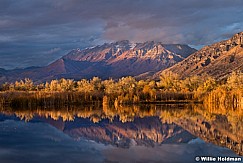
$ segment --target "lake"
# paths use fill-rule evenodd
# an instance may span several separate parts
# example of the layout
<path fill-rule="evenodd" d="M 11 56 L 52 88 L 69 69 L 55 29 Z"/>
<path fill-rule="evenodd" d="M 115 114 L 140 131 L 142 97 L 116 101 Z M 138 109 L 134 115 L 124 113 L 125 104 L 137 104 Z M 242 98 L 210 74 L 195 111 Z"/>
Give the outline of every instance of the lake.
<path fill-rule="evenodd" d="M 69 162 L 73 163 L 84 162 L 163 162 L 169 163 L 184 162 L 200 162 L 204 159 L 216 159 L 216 163 L 220 159 L 235 159 L 235 162 L 243 162 L 243 109 L 239 108 L 228 109 L 224 108 L 207 107 L 200 105 L 172 104 L 174 105 L 155 105 L 109 106 L 105 105 L 101 106 L 87 106 L 55 108 L 42 108 L 24 109 L 2 108 L 0 115 L 0 161 L 5 163 L 48 162 Z"/>

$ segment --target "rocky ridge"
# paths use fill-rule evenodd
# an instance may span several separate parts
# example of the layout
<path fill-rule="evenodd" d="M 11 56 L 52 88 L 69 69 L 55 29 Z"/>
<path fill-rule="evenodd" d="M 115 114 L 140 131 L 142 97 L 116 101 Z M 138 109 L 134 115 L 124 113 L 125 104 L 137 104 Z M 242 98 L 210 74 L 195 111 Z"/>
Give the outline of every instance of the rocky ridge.
<path fill-rule="evenodd" d="M 164 71 L 171 71 L 175 73 L 176 73 L 183 78 L 190 76 L 197 75 L 201 75 L 206 74 L 214 77 L 217 79 L 223 79 L 229 75 L 232 71 L 242 71 L 243 69 L 243 32 L 242 32 L 235 34 L 233 37 L 228 40 L 223 41 L 207 46 L 204 47 L 200 50 L 191 55 L 184 60 L 167 69 L 167 70 Z M 158 76 L 160 72 L 154 76 Z"/>

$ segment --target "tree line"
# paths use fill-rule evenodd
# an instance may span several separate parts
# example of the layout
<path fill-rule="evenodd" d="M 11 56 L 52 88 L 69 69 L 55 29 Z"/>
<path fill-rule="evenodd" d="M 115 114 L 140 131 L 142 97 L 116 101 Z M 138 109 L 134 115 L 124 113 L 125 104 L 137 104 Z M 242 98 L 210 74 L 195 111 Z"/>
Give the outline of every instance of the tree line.
<path fill-rule="evenodd" d="M 233 72 L 225 81 L 217 81 L 212 77 L 207 75 L 187 77 L 187 78 L 181 80 L 177 74 L 170 72 L 163 72 L 160 76 L 160 80 L 137 80 L 130 76 L 121 78 L 117 80 L 110 79 L 106 80 L 102 80 L 98 77 L 94 77 L 90 80 L 82 79 L 78 81 L 74 81 L 73 79 L 66 79 L 52 80 L 49 82 L 35 84 L 32 80 L 28 79 L 17 81 L 13 83 L 5 83 L 0 86 L 0 105 L 10 105 L 15 106 L 22 105 L 32 107 L 32 105 L 37 106 L 62 105 L 79 104 L 102 103 L 119 105 L 120 104 L 146 103 L 167 102 L 195 102 L 214 103 L 218 105 L 224 104 L 236 107 L 242 103 L 243 79 L 243 74 L 240 72 Z"/>

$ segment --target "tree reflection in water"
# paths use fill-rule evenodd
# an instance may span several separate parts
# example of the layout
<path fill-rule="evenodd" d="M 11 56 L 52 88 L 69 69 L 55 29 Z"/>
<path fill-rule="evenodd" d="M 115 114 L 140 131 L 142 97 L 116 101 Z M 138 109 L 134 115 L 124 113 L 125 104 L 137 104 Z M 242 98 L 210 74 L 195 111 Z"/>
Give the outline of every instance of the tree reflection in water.
<path fill-rule="evenodd" d="M 22 109 L 3 108 L 1 111 L 2 114 L 10 116 L 14 115 L 21 120 L 29 121 L 38 119 L 50 123 L 69 135 L 77 139 L 83 137 L 106 144 L 111 144 L 122 147 L 128 147 L 133 144 L 152 146 L 168 143 L 185 143 L 197 137 L 198 137 L 207 142 L 220 146 L 226 147 L 231 149 L 240 155 L 243 155 L 243 108 L 236 108 L 232 109 L 207 105 L 206 107 L 202 105 L 181 105 L 175 104 L 173 105 L 142 105 L 120 106 L 111 106 L 107 105 L 99 106 L 72 107 L 53 109 L 47 109 L 37 108 L 28 110 Z"/>

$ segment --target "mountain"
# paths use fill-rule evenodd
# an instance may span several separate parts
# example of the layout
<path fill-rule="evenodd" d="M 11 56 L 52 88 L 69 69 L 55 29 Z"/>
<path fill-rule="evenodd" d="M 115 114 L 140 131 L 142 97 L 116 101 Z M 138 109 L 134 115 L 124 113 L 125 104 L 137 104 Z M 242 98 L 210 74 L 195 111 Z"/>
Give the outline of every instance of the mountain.
<path fill-rule="evenodd" d="M 163 44 L 158 42 L 132 43 L 126 40 L 112 43 L 106 43 L 102 45 L 84 49 L 85 50 L 76 49 L 47 66 L 43 67 L 34 67 L 26 69 L 22 69 L 7 71 L 0 71 L 0 81 L 13 81 L 25 78 L 29 78 L 35 81 L 40 81 L 41 82 L 53 79 L 62 78 L 72 78 L 77 80 L 83 78 L 90 78 L 97 76 L 103 79 L 114 78 L 119 78 L 125 76 L 137 76 L 141 75 L 140 77 L 147 76 L 143 74 L 153 74 L 158 71 L 165 69 L 177 63 L 196 51 L 196 50 L 187 45 L 173 44 Z"/>
<path fill-rule="evenodd" d="M 241 32 L 236 34 L 231 38 L 230 39 L 215 43 L 211 45 L 203 47 L 202 49 L 196 52 L 188 57 L 184 60 L 167 69 L 167 70 L 164 71 L 171 71 L 175 73 L 176 73 L 183 78 L 189 76 L 207 74 L 216 78 L 217 79 L 223 79 L 229 75 L 232 71 L 243 71 L 243 32 Z M 158 76 L 159 73 L 155 74 Z"/>

